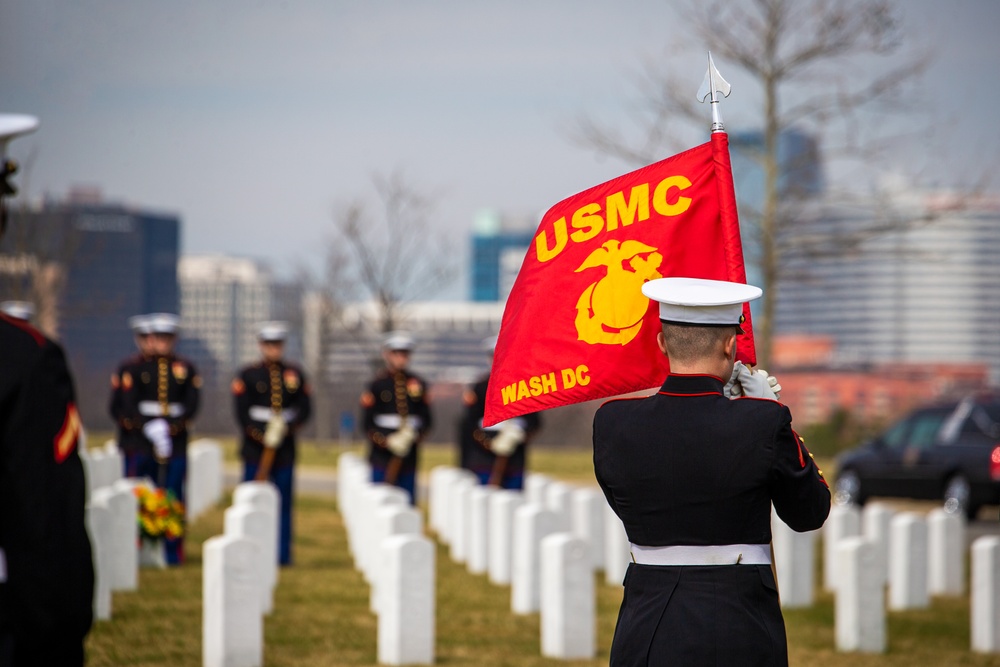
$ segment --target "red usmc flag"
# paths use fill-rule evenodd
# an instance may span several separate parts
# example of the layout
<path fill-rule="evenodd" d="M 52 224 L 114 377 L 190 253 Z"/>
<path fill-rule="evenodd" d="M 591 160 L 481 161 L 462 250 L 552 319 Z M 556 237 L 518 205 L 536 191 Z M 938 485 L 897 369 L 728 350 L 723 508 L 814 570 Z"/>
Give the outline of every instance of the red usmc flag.
<path fill-rule="evenodd" d="M 564 199 L 544 215 L 505 306 L 485 407 L 485 425 L 534 411 L 637 391 L 660 386 L 669 368 L 655 341 L 659 326 L 657 306 L 640 293 L 643 282 L 660 277 L 687 277 L 746 282 L 726 133 L 715 133 L 707 143 Z M 748 364 L 756 362 L 749 308 L 744 304 L 745 332 L 738 340 L 738 358 Z"/>

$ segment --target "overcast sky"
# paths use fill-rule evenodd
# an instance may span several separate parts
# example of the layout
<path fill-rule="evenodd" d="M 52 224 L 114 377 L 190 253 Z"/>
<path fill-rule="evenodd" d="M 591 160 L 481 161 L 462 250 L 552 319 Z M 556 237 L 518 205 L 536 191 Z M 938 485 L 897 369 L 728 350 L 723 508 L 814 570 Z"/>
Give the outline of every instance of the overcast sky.
<path fill-rule="evenodd" d="M 492 2 L 188 0 L 8 0 L 0 4 L 0 112 L 31 113 L 42 120 L 38 133 L 11 143 L 10 153 L 28 165 L 19 180 L 25 195 L 63 195 L 76 184 L 98 185 L 109 199 L 179 214 L 183 222 L 182 252 L 214 252 L 267 258 L 282 272 L 301 262 L 318 267 L 334 207 L 350 199 L 371 194 L 371 174 L 400 170 L 413 185 L 438 194 L 437 219 L 463 249 L 476 212 L 486 207 L 536 217 L 561 198 L 634 168 L 572 143 L 566 128 L 583 113 L 623 124 L 634 92 L 630 76 L 643 59 L 663 55 L 683 31 L 667 3 L 649 0 Z M 1000 147 L 997 123 L 1000 3 L 991 0 L 906 1 L 905 40 L 936 46 L 937 57 L 921 88 L 922 103 L 935 120 L 935 132 L 898 154 L 901 172 L 927 161 L 935 167 L 920 178 L 942 181 L 969 170 L 969 160 L 996 160 Z M 722 109 L 730 132 L 754 122 L 730 65 L 734 93 Z M 670 62 L 668 67 L 689 73 L 693 96 L 704 74 L 704 50 L 695 48 Z M 467 294 L 464 276 L 455 297 Z"/>

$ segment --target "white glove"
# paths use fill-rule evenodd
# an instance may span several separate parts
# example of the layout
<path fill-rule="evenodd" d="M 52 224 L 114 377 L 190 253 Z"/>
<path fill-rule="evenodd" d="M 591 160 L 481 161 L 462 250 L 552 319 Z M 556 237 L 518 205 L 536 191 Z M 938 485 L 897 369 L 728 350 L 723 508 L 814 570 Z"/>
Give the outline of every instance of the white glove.
<path fill-rule="evenodd" d="M 142 429 L 145 436 L 153 445 L 156 458 L 162 460 L 168 459 L 172 453 L 172 441 L 170 435 L 170 429 L 169 425 L 165 419 L 154 419 L 144 424 Z"/>
<path fill-rule="evenodd" d="M 743 366 L 738 375 L 737 382 L 741 386 L 743 394 L 748 397 L 761 398 L 777 401 L 781 387 L 774 376 L 768 375 L 766 371 L 760 369 L 753 371 L 748 367 Z"/>
<path fill-rule="evenodd" d="M 525 430 L 519 425 L 514 423 L 506 422 L 501 427 L 498 433 L 490 440 L 490 450 L 498 456 L 506 457 L 510 456 L 525 439 Z"/>
<path fill-rule="evenodd" d="M 263 443 L 265 447 L 272 449 L 278 448 L 287 433 L 288 427 L 281 415 L 276 414 L 269 419 L 263 437 Z"/>
<path fill-rule="evenodd" d="M 743 395 L 743 391 L 738 381 L 738 377 L 742 369 L 746 367 L 744 365 L 741 361 L 736 361 L 734 364 L 731 376 L 723 389 L 723 395 L 727 398 L 734 399 Z"/>
<path fill-rule="evenodd" d="M 386 436 L 386 447 L 396 456 L 402 458 L 408 454 L 416 439 L 417 435 L 416 431 L 410 424 L 405 423 L 401 428 Z"/>

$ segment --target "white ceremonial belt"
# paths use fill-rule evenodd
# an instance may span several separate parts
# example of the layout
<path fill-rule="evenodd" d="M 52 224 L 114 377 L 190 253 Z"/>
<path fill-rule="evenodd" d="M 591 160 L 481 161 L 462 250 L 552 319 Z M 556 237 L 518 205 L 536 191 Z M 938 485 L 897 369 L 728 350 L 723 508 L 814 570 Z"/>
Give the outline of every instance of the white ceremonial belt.
<path fill-rule="evenodd" d="M 698 545 L 683 545 L 656 547 L 649 547 L 631 544 L 631 552 L 634 563 L 646 565 L 675 566 L 694 566 L 748 564 L 765 565 L 771 563 L 770 545 L 751 544 L 713 545 L 702 546 Z"/>
<path fill-rule="evenodd" d="M 251 420 L 261 422 L 268 422 L 275 414 L 272 408 L 257 405 L 249 408 L 248 414 Z M 289 408 L 280 413 L 284 421 L 291 422 L 297 415 L 297 409 L 293 408 Z"/>
<path fill-rule="evenodd" d="M 144 416 L 155 417 L 167 416 L 176 417 L 183 415 L 184 411 L 184 405 L 179 403 L 171 403 L 167 405 L 167 415 L 163 414 L 160 403 L 156 401 L 147 401 L 139 401 L 138 407 L 139 413 Z"/>
<path fill-rule="evenodd" d="M 400 414 L 387 413 L 375 415 L 373 420 L 375 425 L 381 428 L 392 429 L 399 429 L 403 424 L 404 419 Z M 413 429 L 419 429 L 422 425 L 422 419 L 417 416 L 409 416 L 405 418 L 407 422 Z"/>

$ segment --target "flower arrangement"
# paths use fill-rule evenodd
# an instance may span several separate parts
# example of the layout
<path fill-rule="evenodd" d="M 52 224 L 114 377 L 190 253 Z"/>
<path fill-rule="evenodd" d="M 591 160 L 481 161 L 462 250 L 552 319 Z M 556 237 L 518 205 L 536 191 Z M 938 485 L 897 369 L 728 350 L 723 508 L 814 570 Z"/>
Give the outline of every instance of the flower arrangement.
<path fill-rule="evenodd" d="M 138 500 L 138 523 L 142 539 L 157 540 L 163 537 L 174 539 L 181 537 L 184 533 L 184 504 L 177 499 L 171 491 L 139 484 L 134 487 L 134 492 Z"/>

